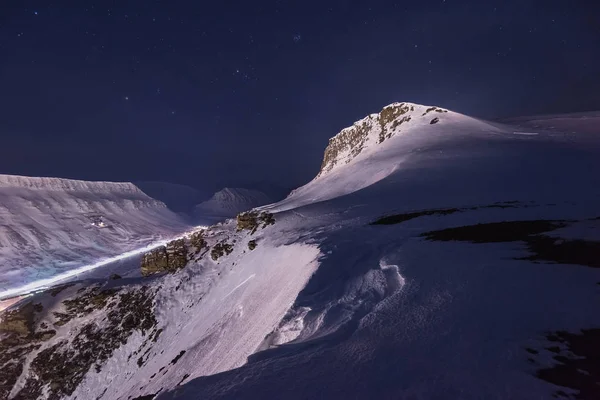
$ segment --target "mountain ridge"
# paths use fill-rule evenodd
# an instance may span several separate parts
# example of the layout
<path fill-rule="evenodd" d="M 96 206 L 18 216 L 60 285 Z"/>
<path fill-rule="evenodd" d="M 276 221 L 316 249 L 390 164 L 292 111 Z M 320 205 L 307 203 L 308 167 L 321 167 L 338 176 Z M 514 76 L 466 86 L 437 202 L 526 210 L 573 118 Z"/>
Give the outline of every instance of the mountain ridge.
<path fill-rule="evenodd" d="M 10 349 L 17 336 L 28 346 L 6 364 L 0 388 L 22 398 L 91 398 L 228 399 L 279 398 L 447 398 L 468 394 L 474 398 L 544 399 L 567 391 L 594 399 L 594 349 L 584 345 L 597 336 L 598 314 L 590 304 L 597 302 L 600 274 L 593 254 L 599 255 L 600 178 L 588 171 L 600 168 L 600 156 L 575 144 L 583 137 L 579 133 L 531 131 L 442 111 L 436 124 L 426 107 L 409 130 L 404 119 L 412 111 L 405 112 L 391 112 L 396 117 L 382 125 L 374 116 L 367 132 L 349 132 L 329 154 L 332 167 L 276 204 L 269 204 L 207 228 L 184 235 L 144 258 L 150 278 L 76 282 L 35 295 L 10 311 L 9 324 L 0 323 L 10 340 L 0 339 L 0 349 Z"/>

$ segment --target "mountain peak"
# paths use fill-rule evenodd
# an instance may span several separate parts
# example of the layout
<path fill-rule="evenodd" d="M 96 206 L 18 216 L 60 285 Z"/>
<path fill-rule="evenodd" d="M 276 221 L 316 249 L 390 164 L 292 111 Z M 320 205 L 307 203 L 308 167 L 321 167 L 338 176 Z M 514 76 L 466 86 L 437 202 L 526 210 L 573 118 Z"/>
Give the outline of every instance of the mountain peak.
<path fill-rule="evenodd" d="M 230 217 L 234 216 L 240 212 L 248 210 L 271 202 L 268 196 L 261 191 L 241 188 L 224 188 L 213 195 L 211 199 L 199 204 L 195 208 L 195 214 L 199 216 L 224 217 Z"/>
<path fill-rule="evenodd" d="M 356 122 L 351 126 L 344 129 L 330 140 L 325 152 L 320 171 L 317 178 L 326 174 L 332 170 L 338 165 L 350 163 L 355 158 L 366 150 L 371 149 L 402 132 L 416 126 L 428 124 L 436 124 L 443 120 L 443 116 L 448 110 L 434 106 L 428 106 L 405 102 L 401 103 L 396 102 L 386 106 L 378 113 L 372 114 Z"/>

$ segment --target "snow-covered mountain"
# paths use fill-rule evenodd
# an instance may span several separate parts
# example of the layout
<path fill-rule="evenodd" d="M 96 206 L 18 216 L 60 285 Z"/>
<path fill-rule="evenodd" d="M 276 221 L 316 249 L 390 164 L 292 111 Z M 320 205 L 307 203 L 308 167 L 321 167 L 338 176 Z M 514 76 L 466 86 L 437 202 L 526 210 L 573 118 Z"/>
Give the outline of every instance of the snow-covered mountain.
<path fill-rule="evenodd" d="M 271 203 L 270 199 L 267 195 L 260 191 L 256 190 L 240 188 L 224 188 L 213 195 L 210 199 L 199 204 L 194 209 L 195 216 L 201 219 L 206 218 L 211 218 L 215 220 L 219 220 L 236 216 L 238 213 L 249 210 L 256 207 Z"/>
<path fill-rule="evenodd" d="M 148 181 L 137 181 L 133 183 L 149 196 L 165 203 L 170 210 L 177 212 L 189 213 L 195 205 L 209 197 L 199 190 L 186 185 L 176 184 L 166 182 Z"/>
<path fill-rule="evenodd" d="M 29 298 L 1 316 L 0 328 L 0 398 L 135 399 L 375 398 L 548 399 L 553 397 L 599 399 L 597 348 L 600 335 L 600 176 L 592 172 L 600 170 L 600 128 L 594 132 L 538 130 L 479 120 L 446 110 L 407 103 L 394 104 L 342 131 L 329 142 L 319 176 L 282 201 L 186 236 L 146 255 L 140 266 L 146 278 L 71 283 Z"/>
<path fill-rule="evenodd" d="M 51 277 L 79 266 L 131 250 L 185 231 L 187 226 L 181 218 L 166 208 L 165 204 L 149 197 L 132 183 L 92 182 L 52 178 L 38 178 L 18 176 L 0 175 L 0 291 L 24 285 L 47 277 Z"/>

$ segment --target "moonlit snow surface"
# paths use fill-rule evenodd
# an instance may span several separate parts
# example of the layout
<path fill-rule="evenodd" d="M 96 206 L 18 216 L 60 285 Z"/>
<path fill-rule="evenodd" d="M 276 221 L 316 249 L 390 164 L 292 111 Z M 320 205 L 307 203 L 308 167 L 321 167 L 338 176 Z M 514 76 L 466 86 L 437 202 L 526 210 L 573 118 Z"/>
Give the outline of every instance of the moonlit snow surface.
<path fill-rule="evenodd" d="M 142 279 L 122 279 L 109 284 L 126 292 L 144 286 L 154 297 L 154 312 L 161 335 L 154 340 L 137 330 L 97 369 L 91 367 L 78 387 L 66 399 L 122 399 L 154 395 L 159 399 L 353 398 L 478 399 L 548 399 L 560 389 L 571 395 L 577 391 L 538 378 L 537 371 L 556 365 L 546 334 L 562 330 L 575 333 L 600 326 L 598 312 L 600 272 L 588 259 L 561 259 L 534 247 L 542 243 L 562 244 L 566 240 L 598 240 L 600 208 L 600 177 L 588 171 L 600 170 L 600 156 L 598 135 L 517 127 L 478 120 L 451 111 L 434 114 L 440 121 L 431 125 L 426 106 L 413 105 L 410 124 L 400 125 L 384 143 L 377 143 L 377 130 L 359 155 L 341 151 L 333 168 L 292 193 L 286 200 L 259 208 L 274 213 L 275 224 L 250 232 L 238 229 L 235 219 L 210 227 L 204 233 L 208 244 L 232 243 L 232 253 L 218 258 L 196 257 L 177 273 Z M 552 226 L 551 232 L 521 234 L 513 227 L 505 237 L 494 237 L 501 229 L 479 232 L 475 240 L 447 233 L 453 229 L 509 222 L 529 226 Z M 106 324 L 106 312 L 101 310 L 62 326 L 44 346 L 67 346 L 84 323 Z M 32 301 L 43 302 L 49 322 L 63 300 L 74 297 L 86 282 L 81 282 L 52 298 L 47 294 L 34 295 Z M 29 373 L 25 370 L 13 388 L 21 387 Z M 538 135 L 514 135 L 521 131 Z"/>
<path fill-rule="evenodd" d="M 159 241 L 148 245 L 141 248 L 125 252 L 116 256 L 110 257 L 97 262 L 72 269 L 67 272 L 62 273 L 53 277 L 32 282 L 26 285 L 5 290 L 0 292 L 0 299 L 3 299 L 19 295 L 27 294 L 34 291 L 42 290 L 58 283 L 62 283 L 78 276 L 107 265 L 139 255 L 146 253 L 158 247 L 163 246 L 169 242 L 172 238 Z M 195 229 L 201 229 L 205 227 L 198 227 Z"/>
<path fill-rule="evenodd" d="M 0 292 L 4 293 L 13 288 L 35 286 L 38 281 L 54 282 L 55 277 L 72 275 L 72 270 L 120 255 L 166 239 L 189 229 L 189 225 L 162 203 L 149 197 L 131 183 L 91 182 L 52 178 L 38 178 L 4 175 L 0 176 Z"/>

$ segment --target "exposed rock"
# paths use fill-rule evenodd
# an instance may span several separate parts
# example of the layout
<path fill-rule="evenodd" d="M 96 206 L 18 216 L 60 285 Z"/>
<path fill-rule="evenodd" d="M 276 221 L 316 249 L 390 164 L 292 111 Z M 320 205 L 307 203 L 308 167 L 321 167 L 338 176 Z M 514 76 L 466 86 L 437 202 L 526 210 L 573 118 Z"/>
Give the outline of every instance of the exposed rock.
<path fill-rule="evenodd" d="M 257 241 L 255 240 L 250 240 L 248 243 L 248 247 L 250 250 L 254 250 L 255 249 L 257 245 Z"/>
<path fill-rule="evenodd" d="M 578 392 L 573 398 L 582 399 L 600 399 L 600 348 L 598 344 L 600 340 L 600 329 L 585 329 L 578 333 L 573 333 L 561 331 L 551 333 L 546 336 L 547 340 L 560 346 L 547 347 L 543 350 L 545 358 L 552 357 L 555 363 L 552 367 L 544 366 L 535 373 L 538 378 L 562 388 L 569 388 Z M 555 393 L 555 398 L 568 397 L 564 391 L 560 390 Z M 539 350 L 525 349 L 536 357 Z M 543 360 L 540 365 L 548 365 Z"/>
<path fill-rule="evenodd" d="M 8 311 L 2 316 L 2 320 L 0 323 L 0 333 L 13 334 L 24 337 L 33 334 L 34 330 L 35 316 L 35 312 L 41 312 L 43 308 L 40 304 L 27 303 L 27 304 L 15 310 Z"/>
<path fill-rule="evenodd" d="M 143 255 L 141 265 L 141 272 L 143 276 L 147 276 L 156 273 L 168 270 L 168 259 L 167 255 L 166 246 L 161 246 Z"/>
<path fill-rule="evenodd" d="M 273 214 L 266 212 L 259 213 L 255 211 L 250 211 L 252 212 L 242 213 L 237 216 L 237 227 L 238 231 L 245 230 L 250 230 L 253 235 L 261 225 L 263 229 L 270 225 L 274 225 L 275 221 Z"/>
<path fill-rule="evenodd" d="M 101 291 L 97 286 L 87 291 L 84 295 L 71 299 L 65 300 L 63 304 L 65 308 L 65 312 L 54 312 L 53 314 L 57 320 L 54 325 L 62 326 L 75 318 L 80 318 L 98 310 L 105 308 L 110 299 L 118 292 L 118 289 L 109 289 Z"/>
<path fill-rule="evenodd" d="M 141 268 L 142 275 L 146 276 L 161 272 L 174 272 L 186 266 L 188 261 L 188 250 L 184 239 L 182 238 L 170 242 L 165 246 L 159 247 L 147 253 L 142 257 Z"/>
<path fill-rule="evenodd" d="M 330 171 L 338 164 L 343 162 L 348 163 L 365 150 L 368 147 L 382 143 L 399 132 L 399 127 L 411 121 L 415 118 L 421 118 L 434 111 L 441 113 L 448 111 L 435 107 L 427 108 L 425 112 L 421 112 L 422 108 L 417 112 L 415 106 L 409 103 L 394 103 L 383 108 L 381 112 L 377 114 L 372 114 L 363 119 L 356 122 L 350 127 L 344 129 L 330 140 L 326 149 L 320 171 L 317 178 Z"/>
<path fill-rule="evenodd" d="M 427 109 L 422 115 L 423 116 L 427 115 L 430 112 L 435 111 L 437 107 L 431 107 Z"/>
<path fill-rule="evenodd" d="M 225 242 L 221 242 L 216 244 L 211 251 L 211 258 L 215 261 L 216 261 L 221 257 L 225 255 L 230 255 L 233 250 L 233 245 L 229 244 Z"/>
<path fill-rule="evenodd" d="M 318 176 L 324 172 L 332 169 L 337 164 L 340 152 L 350 152 L 353 158 L 354 157 L 361 153 L 364 147 L 366 141 L 376 118 L 370 116 L 365 119 L 356 123 L 351 127 L 344 129 L 337 135 L 329 140 L 324 156 L 320 171 Z"/>
<path fill-rule="evenodd" d="M 195 251 L 194 254 L 196 254 L 200 253 L 203 249 L 208 247 L 208 245 L 204 237 L 204 230 L 202 230 L 192 234 L 190 237 L 190 244 L 195 247 Z"/>
<path fill-rule="evenodd" d="M 435 117 L 435 118 L 431 120 L 430 124 L 432 124 L 432 125 L 437 123 L 439 122 L 439 118 L 437 117 Z"/>
<path fill-rule="evenodd" d="M 399 125 L 407 121 L 410 121 L 410 117 L 405 117 L 398 121 L 398 117 L 405 114 L 410 111 L 410 107 L 402 103 L 400 104 L 395 104 L 388 106 L 383 109 L 379 115 L 379 122 L 381 129 L 379 136 L 379 143 L 381 143 L 388 138 L 389 138 L 393 130 Z M 393 124 L 390 126 L 388 125 Z"/>
<path fill-rule="evenodd" d="M 36 313 L 42 312 L 42 308 L 40 304 L 27 303 L 18 309 L 9 311 L 4 314 L 0 326 L 0 400 L 6 400 L 10 392 L 22 372 L 27 355 L 41 347 L 41 343 L 50 339 L 56 335 L 56 331 L 52 330 L 35 331 Z M 43 329 L 47 329 L 47 325 L 39 324 Z"/>
<path fill-rule="evenodd" d="M 113 280 L 118 280 L 123 278 L 118 274 L 114 273 L 110 275 L 110 279 Z"/>
<path fill-rule="evenodd" d="M 169 271 L 174 271 L 183 268 L 187 264 L 188 260 L 187 256 L 188 252 L 184 238 L 169 242 L 166 247 L 168 266 Z"/>
<path fill-rule="evenodd" d="M 72 339 L 61 341 L 41 351 L 31 362 L 30 371 L 23 386 L 15 398 L 26 400 L 39 398 L 43 393 L 47 393 L 49 399 L 56 400 L 72 394 L 93 365 L 98 373 L 106 360 L 110 358 L 115 350 L 125 343 L 131 334 L 135 331 L 140 331 L 144 334 L 154 328 L 157 322 L 153 313 L 153 303 L 154 295 L 146 287 L 119 294 L 117 301 L 109 303 L 105 322 L 100 326 L 94 322 L 90 322 L 83 326 Z M 71 300 L 71 304 L 80 304 L 78 300 Z"/>

